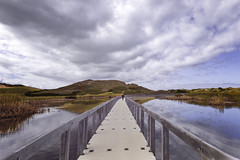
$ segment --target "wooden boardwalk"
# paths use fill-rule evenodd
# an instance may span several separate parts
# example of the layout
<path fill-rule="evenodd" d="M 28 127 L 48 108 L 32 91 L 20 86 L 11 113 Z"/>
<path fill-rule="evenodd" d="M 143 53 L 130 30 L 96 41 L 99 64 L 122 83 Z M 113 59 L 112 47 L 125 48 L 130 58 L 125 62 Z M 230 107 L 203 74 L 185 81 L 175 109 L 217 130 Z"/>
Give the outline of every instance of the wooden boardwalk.
<path fill-rule="evenodd" d="M 156 160 L 152 152 L 149 152 L 150 148 L 147 147 L 147 143 L 143 135 L 140 131 L 140 129 L 130 111 L 125 101 L 126 100 L 119 99 L 102 123 L 97 130 L 89 142 L 86 149 L 84 151 L 84 155 L 79 156 L 78 160 Z"/>

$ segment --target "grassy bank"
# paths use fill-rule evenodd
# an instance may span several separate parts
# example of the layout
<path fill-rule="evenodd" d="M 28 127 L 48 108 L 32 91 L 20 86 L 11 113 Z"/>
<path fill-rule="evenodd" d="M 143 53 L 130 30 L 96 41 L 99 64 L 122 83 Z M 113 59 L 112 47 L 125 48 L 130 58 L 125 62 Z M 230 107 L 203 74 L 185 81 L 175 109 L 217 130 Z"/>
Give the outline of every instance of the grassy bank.
<path fill-rule="evenodd" d="M 67 103 L 66 103 L 62 106 L 59 107 L 59 108 L 73 112 L 78 113 L 82 113 L 91 109 L 104 102 L 110 100 L 108 99 L 92 99 L 88 100 L 84 99 L 86 100 L 82 99 L 84 100 L 77 100 L 73 102 Z"/>
<path fill-rule="evenodd" d="M 117 96 L 120 94 L 115 94 L 111 92 L 102 93 L 98 94 L 90 94 L 70 96 L 37 96 L 31 97 L 24 95 L 32 89 L 27 87 L 26 88 L 17 86 L 18 87 L 6 88 L 0 88 L 0 119 L 3 119 L 17 117 L 19 118 L 34 115 L 32 114 L 38 113 L 43 111 L 42 108 L 45 107 L 57 107 L 61 106 L 63 109 L 78 113 L 81 113 L 90 109 L 100 104 L 101 103 L 106 101 L 113 97 Z"/>
<path fill-rule="evenodd" d="M 156 98 L 151 98 L 147 97 L 149 98 L 143 98 L 135 99 L 134 101 L 140 104 L 142 104 L 154 99 Z"/>
<path fill-rule="evenodd" d="M 36 114 L 34 113 L 43 112 L 36 106 L 34 106 L 24 101 L 24 97 L 19 94 L 15 93 L 6 93 L 4 94 L 0 94 L 0 119 L 3 119 L 17 117 L 25 117 L 29 115 Z"/>
<path fill-rule="evenodd" d="M 236 106 L 240 107 L 240 88 L 222 88 L 218 87 L 220 88 L 202 89 L 184 90 L 184 93 L 181 93 L 178 89 L 178 93 L 175 93 L 175 96 L 167 97 L 165 98 L 167 99 L 176 100 L 180 100 L 188 102 L 202 105 L 221 106 L 229 107 L 230 106 Z"/>

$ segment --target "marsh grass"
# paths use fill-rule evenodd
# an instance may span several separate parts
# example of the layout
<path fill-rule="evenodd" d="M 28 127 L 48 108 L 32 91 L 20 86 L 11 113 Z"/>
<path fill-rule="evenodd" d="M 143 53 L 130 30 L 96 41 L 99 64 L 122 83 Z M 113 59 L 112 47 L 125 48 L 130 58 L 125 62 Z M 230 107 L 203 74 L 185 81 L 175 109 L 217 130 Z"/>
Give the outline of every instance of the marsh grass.
<path fill-rule="evenodd" d="M 38 107 L 30 105 L 30 104 L 24 101 L 24 97 L 20 94 L 14 93 L 3 93 L 5 94 L 0 94 L 0 119 L 3 119 L 17 117 L 24 117 L 28 115 L 31 115 L 36 113 L 41 112 Z"/>
<path fill-rule="evenodd" d="M 179 100 L 184 101 L 188 103 L 196 104 L 201 105 L 209 105 L 213 107 L 220 108 L 226 107 L 224 108 L 233 107 L 240 107 L 240 89 L 238 88 L 222 88 L 218 87 L 220 88 L 202 89 L 198 89 L 188 90 L 187 93 L 181 94 L 178 93 L 174 96 L 166 97 L 165 99 L 175 100 Z"/>

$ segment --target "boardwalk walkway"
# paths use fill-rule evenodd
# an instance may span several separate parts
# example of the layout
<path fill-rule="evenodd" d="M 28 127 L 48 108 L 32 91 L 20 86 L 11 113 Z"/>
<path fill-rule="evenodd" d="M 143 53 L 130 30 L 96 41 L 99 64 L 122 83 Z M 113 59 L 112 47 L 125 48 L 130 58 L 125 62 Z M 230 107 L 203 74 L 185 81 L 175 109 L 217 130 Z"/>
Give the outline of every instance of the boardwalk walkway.
<path fill-rule="evenodd" d="M 147 143 L 137 124 L 128 107 L 125 101 L 120 99 L 114 106 L 110 112 L 102 123 L 97 130 L 95 135 L 91 139 L 87 147 L 84 151 L 84 155 L 81 155 L 77 160 L 156 160 L 152 152 L 149 152 L 149 147 L 147 147 Z"/>

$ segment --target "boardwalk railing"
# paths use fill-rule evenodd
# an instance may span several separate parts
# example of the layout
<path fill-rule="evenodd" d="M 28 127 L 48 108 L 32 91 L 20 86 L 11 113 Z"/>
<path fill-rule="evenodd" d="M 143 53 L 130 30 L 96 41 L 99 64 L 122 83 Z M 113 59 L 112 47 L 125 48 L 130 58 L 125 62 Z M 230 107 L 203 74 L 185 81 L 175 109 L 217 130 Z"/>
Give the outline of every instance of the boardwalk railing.
<path fill-rule="evenodd" d="M 155 146 L 155 121 L 159 122 L 162 126 L 161 133 L 161 160 L 169 160 L 169 131 L 170 131 L 181 139 L 187 144 L 200 154 L 202 159 L 205 160 L 238 160 L 238 159 L 220 150 L 197 137 L 191 133 L 179 127 L 165 119 L 159 115 L 151 111 L 139 104 L 134 101 L 127 98 L 126 97 L 126 102 L 138 124 L 140 126 L 142 133 L 144 133 L 145 137 L 147 137 L 147 141 L 151 151 L 152 151 L 154 155 L 156 151 Z M 147 132 L 144 132 L 144 122 L 147 117 L 148 124 L 147 122 Z M 148 115 L 145 118 L 144 115 Z"/>
<path fill-rule="evenodd" d="M 116 102 L 120 97 L 116 97 L 86 112 L 85 112 L 74 119 L 56 129 L 49 133 L 37 139 L 24 147 L 13 153 L 3 160 L 27 160 L 35 154 L 42 148 L 48 145 L 55 144 L 60 141 L 59 160 L 76 160 L 83 152 L 86 147 L 88 142 L 96 131 L 96 130 L 101 123 L 109 112 Z"/>

